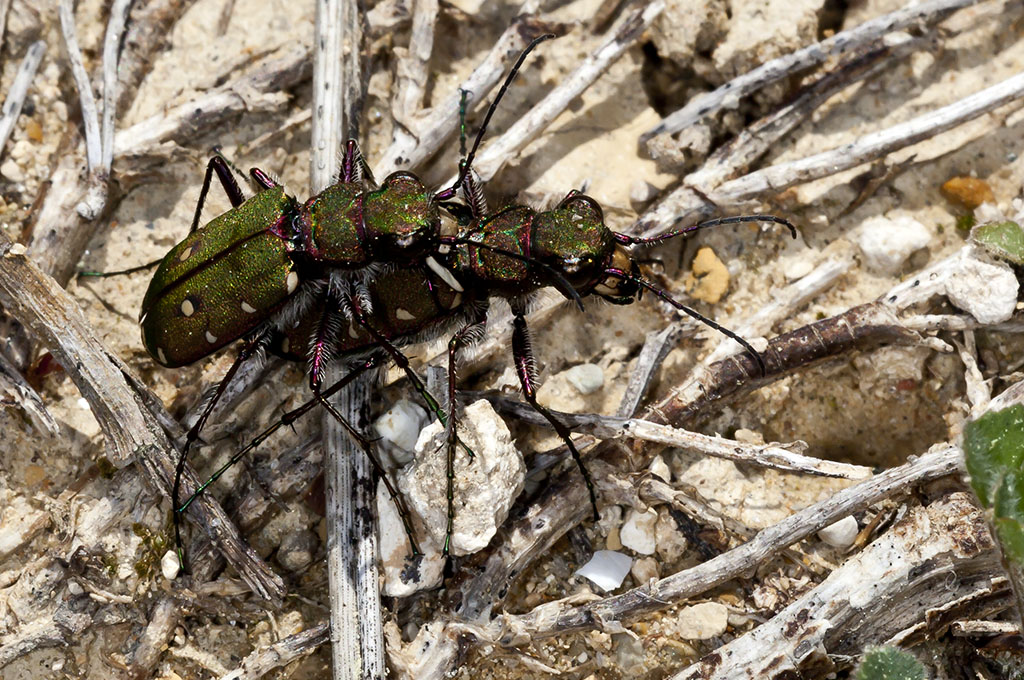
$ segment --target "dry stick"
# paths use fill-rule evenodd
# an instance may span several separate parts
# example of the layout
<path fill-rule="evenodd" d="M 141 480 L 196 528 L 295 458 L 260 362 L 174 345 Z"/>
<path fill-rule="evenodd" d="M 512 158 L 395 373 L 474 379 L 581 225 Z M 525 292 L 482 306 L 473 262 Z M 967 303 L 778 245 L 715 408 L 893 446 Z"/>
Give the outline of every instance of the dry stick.
<path fill-rule="evenodd" d="M 28 90 L 46 50 L 45 41 L 39 40 L 30 45 L 19 67 L 6 98 L 0 116 L 0 159 L 3 155 L 3 150 L 19 116 Z M 0 45 L 2 45 L 2 30 L 0 30 Z"/>
<path fill-rule="evenodd" d="M 219 680 L 257 680 L 267 674 L 309 654 L 321 645 L 330 641 L 329 630 L 329 623 L 323 622 L 303 631 L 287 637 L 262 649 L 252 652 L 243 659 L 238 669 L 222 676 Z"/>
<path fill-rule="evenodd" d="M 144 476 L 164 494 L 168 494 L 174 476 L 177 453 L 148 409 L 154 408 L 155 398 L 140 396 L 138 378 L 127 378 L 132 372 L 94 334 L 77 303 L 51 278 L 44 273 L 25 254 L 24 246 L 12 244 L 0 234 L 0 304 L 50 350 L 72 378 L 82 395 L 86 399 L 106 438 L 108 458 L 117 466 L 125 466 L 134 459 L 144 471 Z M 202 497 L 194 515 L 255 594 L 276 603 L 283 595 L 283 582 L 241 539 L 221 507 L 207 494 Z M 190 467 L 186 470 L 186 482 L 194 486 L 198 481 Z"/>
<path fill-rule="evenodd" d="M 163 652 L 168 646 L 180 619 L 183 615 L 181 604 L 170 596 L 164 596 L 159 599 L 146 616 L 148 623 L 131 654 L 129 665 L 131 678 L 151 678 L 151 671 L 158 662 Z"/>
<path fill-rule="evenodd" d="M 672 680 L 731 680 L 735 678 L 775 678 L 800 675 L 802 670 L 819 666 L 825 657 L 833 659 L 839 668 L 849 663 L 869 645 L 886 644 L 909 646 L 913 638 L 934 640 L 945 628 L 944 622 L 961 611 L 969 614 L 979 606 L 995 615 L 1011 606 L 991 535 L 985 525 L 983 514 L 966 492 L 951 493 L 925 507 L 914 507 L 891 529 L 770 620 L 718 649 L 689 667 L 672 676 Z M 929 453 L 924 460 L 931 463 L 936 456 Z"/>
<path fill-rule="evenodd" d="M 702 168 L 684 177 L 680 186 L 664 197 L 643 215 L 629 231 L 648 238 L 666 232 L 680 222 L 691 220 L 694 214 L 709 214 L 718 209 L 708 201 L 706 194 L 728 179 L 732 179 L 747 169 L 792 130 L 811 116 L 823 102 L 847 87 L 879 72 L 920 45 L 925 39 L 904 41 L 901 37 L 889 37 L 865 54 L 837 67 L 806 88 L 792 103 L 758 121 L 734 140 L 713 153 Z"/>
<path fill-rule="evenodd" d="M 724 107 L 735 106 L 739 99 L 771 83 L 821 62 L 832 55 L 838 55 L 873 41 L 883 34 L 902 29 L 920 22 L 925 24 L 937 22 L 953 11 L 974 4 L 977 0 L 932 0 L 869 20 L 855 28 L 838 33 L 827 39 L 770 61 L 710 92 L 693 98 L 680 110 L 670 115 L 640 138 L 643 143 L 656 135 L 674 133 L 692 125 L 708 115 Z"/>
<path fill-rule="evenodd" d="M 434 107 L 425 115 L 414 117 L 417 122 L 414 130 L 406 130 L 400 125 L 395 127 L 393 141 L 376 165 L 377 174 L 383 176 L 400 168 L 414 169 L 427 160 L 451 137 L 457 133 L 461 91 L 467 91 L 467 109 L 486 99 L 487 95 L 500 81 L 508 64 L 535 38 L 552 31 L 552 27 L 536 20 L 531 15 L 531 8 L 536 2 L 524 3 L 517 19 L 506 29 L 481 63 L 458 89 Z"/>
<path fill-rule="evenodd" d="M 6 26 L 6 22 L 12 2 L 12 0 L 0 0 L 0 49 L 2 49 Z"/>
<path fill-rule="evenodd" d="M 517 645 L 529 640 L 574 631 L 601 627 L 631 617 L 665 608 L 733 579 L 775 557 L 781 549 L 797 542 L 841 519 L 889 497 L 925 482 L 958 472 L 962 453 L 956 446 L 944 445 L 907 464 L 886 471 L 806 508 L 763 530 L 748 542 L 697 566 L 677 573 L 655 582 L 591 604 L 568 608 L 561 601 L 541 605 L 525 615 L 501 617 L 485 628 L 486 638 L 504 645 Z"/>
<path fill-rule="evenodd" d="M 73 0 L 60 0 L 59 9 L 59 19 L 73 78 L 78 91 L 85 135 L 87 166 L 91 170 L 99 166 L 102 154 L 98 113 L 95 98 L 90 80 L 82 59 L 81 50 L 78 43 L 75 25 Z"/>
<path fill-rule="evenodd" d="M 48 410 L 43 400 L 22 375 L 16 366 L 8 359 L 4 353 L 0 352 L 0 391 L 12 396 L 23 412 L 29 416 L 35 426 L 51 436 L 58 436 L 60 432 L 60 427 Z"/>
<path fill-rule="evenodd" d="M 428 70 L 434 39 L 434 25 L 438 12 L 438 0 L 416 0 L 413 13 L 411 34 L 408 48 L 402 51 L 396 50 L 398 57 L 395 67 L 395 86 L 392 101 L 392 116 L 397 124 L 411 130 L 413 117 L 421 108 L 424 96 L 424 88 L 427 81 Z"/>
<path fill-rule="evenodd" d="M 932 33 L 916 38 L 911 38 L 902 32 L 881 37 L 877 43 L 867 46 L 864 52 L 852 55 L 803 89 L 794 100 L 741 131 L 732 139 L 714 151 L 698 169 L 686 176 L 683 184 L 703 190 L 710 190 L 735 177 L 740 169 L 748 168 L 773 148 L 785 136 L 806 120 L 824 103 L 833 96 L 859 82 L 870 80 L 913 52 L 934 45 Z"/>
<path fill-rule="evenodd" d="M 783 471 L 857 480 L 868 478 L 872 473 L 872 468 L 821 459 L 804 455 L 806 444 L 802 442 L 758 445 L 689 431 L 642 419 L 590 414 L 574 414 L 548 409 L 557 419 L 576 433 L 585 433 L 604 440 L 619 440 L 627 438 L 693 451 L 701 454 Z M 489 393 L 478 395 L 486 398 L 500 410 L 532 425 L 550 426 L 547 420 L 520 401 L 498 394 Z"/>
<path fill-rule="evenodd" d="M 872 160 L 943 132 L 1010 102 L 1024 95 L 1024 74 L 1018 74 L 996 85 L 937 110 L 881 131 L 869 134 L 843 146 L 793 162 L 778 164 L 721 185 L 708 195 L 711 201 L 720 205 L 737 205 L 761 195 L 781 191 L 793 185 L 832 175 Z"/>
<path fill-rule="evenodd" d="M 652 331 L 647 335 L 625 389 L 616 414 L 621 417 L 629 417 L 635 414 L 658 370 L 668 353 L 676 346 L 684 327 L 681 322 L 676 322 L 659 331 Z"/>
<path fill-rule="evenodd" d="M 656 0 L 646 6 L 633 12 L 610 30 L 598 48 L 540 102 L 497 139 L 486 145 L 478 155 L 474 164 L 474 169 L 484 183 L 490 179 L 511 159 L 541 132 L 581 94 L 630 47 L 636 43 L 655 19 L 662 13 L 665 3 L 661 0 Z M 446 185 L 454 184 L 456 177 L 452 176 Z"/>
<path fill-rule="evenodd" d="M 57 165 L 44 189 L 42 204 L 30 229 L 29 254 L 40 267 L 63 285 L 72 277 L 79 260 L 93 234 L 95 223 L 82 219 L 73 208 L 87 193 L 87 169 L 81 164 L 79 147 L 80 141 L 73 125 L 58 155 Z M 152 55 L 161 44 L 179 14 L 189 7 L 192 1 L 155 0 L 138 12 L 126 37 L 121 71 L 125 76 L 121 83 L 118 107 L 124 109 L 134 96 L 143 77 L 148 71 Z M 135 153 L 132 145 L 133 136 L 115 135 L 115 156 Z M 190 135 L 194 134 L 194 128 L 185 128 Z M 117 143 L 127 139 L 128 145 Z M 136 127 L 131 132 L 140 132 Z"/>
<path fill-rule="evenodd" d="M 377 547 L 375 506 L 373 502 L 373 470 L 366 456 L 328 412 L 323 417 L 328 538 L 327 551 L 332 652 L 332 677 L 338 679 L 381 678 L 385 677 L 383 630 L 376 559 Z M 339 176 L 338 156 L 347 127 L 353 131 L 358 130 L 357 107 L 361 92 L 358 59 L 362 42 L 357 3 L 350 0 L 326 0 L 318 2 L 314 55 L 311 178 L 311 192 L 320 193 Z M 370 397 L 367 381 L 359 379 L 335 399 L 341 414 L 358 426 L 361 407 Z"/>

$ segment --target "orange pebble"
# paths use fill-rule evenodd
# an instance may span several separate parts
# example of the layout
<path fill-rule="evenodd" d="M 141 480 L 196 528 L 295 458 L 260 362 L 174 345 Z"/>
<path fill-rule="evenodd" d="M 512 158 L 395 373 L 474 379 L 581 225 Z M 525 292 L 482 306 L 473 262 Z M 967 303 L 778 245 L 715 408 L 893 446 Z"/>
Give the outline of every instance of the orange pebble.
<path fill-rule="evenodd" d="M 971 177 L 954 177 L 943 184 L 941 190 L 944 196 L 949 200 L 962 206 L 972 210 L 986 202 L 995 202 L 995 198 L 992 190 L 984 180 Z"/>

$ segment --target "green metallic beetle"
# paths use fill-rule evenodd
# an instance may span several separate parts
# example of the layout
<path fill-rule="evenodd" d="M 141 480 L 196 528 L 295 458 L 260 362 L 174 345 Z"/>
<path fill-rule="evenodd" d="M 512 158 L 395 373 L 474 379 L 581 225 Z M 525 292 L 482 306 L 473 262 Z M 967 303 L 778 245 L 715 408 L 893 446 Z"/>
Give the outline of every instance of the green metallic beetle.
<path fill-rule="evenodd" d="M 215 155 L 209 163 L 192 231 L 164 257 L 148 288 L 142 307 L 141 320 L 144 345 L 153 357 L 167 368 L 187 365 L 256 330 L 292 298 L 304 280 L 328 278 L 332 273 L 365 269 L 376 263 L 408 264 L 429 257 L 442 225 L 437 200 L 413 174 L 398 171 L 387 178 L 379 188 L 365 190 L 360 179 L 366 174 L 354 141 L 348 142 L 341 180 L 301 205 L 258 168 L 251 171 L 252 179 L 263 189 L 246 201 L 223 158 Z M 195 228 L 214 171 L 218 176 L 234 208 L 200 228 Z"/>

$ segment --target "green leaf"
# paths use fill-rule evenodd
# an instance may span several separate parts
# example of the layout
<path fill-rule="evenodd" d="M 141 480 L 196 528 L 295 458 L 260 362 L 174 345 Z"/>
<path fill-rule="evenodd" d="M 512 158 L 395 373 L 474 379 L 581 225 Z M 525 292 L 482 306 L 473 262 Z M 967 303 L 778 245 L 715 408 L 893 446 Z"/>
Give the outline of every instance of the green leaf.
<path fill-rule="evenodd" d="M 1006 260 L 1018 265 L 1024 265 L 1024 229 L 1018 223 L 1011 221 L 1002 221 L 981 225 L 973 230 L 972 239 L 996 257 Z"/>
<path fill-rule="evenodd" d="M 913 655 L 894 647 L 880 647 L 867 650 L 863 656 L 861 663 L 855 674 L 856 680 L 926 680 L 925 668 Z"/>
<path fill-rule="evenodd" d="M 967 470 L 971 478 L 971 485 L 984 507 L 989 508 L 993 506 L 997 489 L 1004 484 L 1003 479 L 1008 474 L 1019 476 L 1021 472 L 1021 463 L 1024 458 L 1024 405 L 1015 405 L 1000 411 L 990 412 L 970 423 L 964 428 L 964 447 Z M 1004 493 L 1010 493 L 1019 486 L 1004 488 Z"/>

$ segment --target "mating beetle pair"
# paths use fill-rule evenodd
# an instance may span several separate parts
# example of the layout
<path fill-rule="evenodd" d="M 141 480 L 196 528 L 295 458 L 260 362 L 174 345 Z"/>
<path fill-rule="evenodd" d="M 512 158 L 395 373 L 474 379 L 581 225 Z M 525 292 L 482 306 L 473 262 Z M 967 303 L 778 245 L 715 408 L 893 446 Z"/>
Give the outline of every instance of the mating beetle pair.
<path fill-rule="evenodd" d="M 517 204 L 488 214 L 472 175 L 472 161 L 492 112 L 527 54 L 544 36 L 522 53 L 491 106 L 454 185 L 435 194 L 409 173 L 397 172 L 375 187 L 354 141 L 347 144 L 340 181 L 301 205 L 258 168 L 249 173 L 261 191 L 246 201 L 225 160 L 216 156 L 209 162 L 191 233 L 168 253 L 154 276 L 143 304 L 142 328 L 146 348 L 165 367 L 189 364 L 242 337 L 247 342 L 188 436 L 173 490 L 176 531 L 182 515 L 197 494 L 224 471 L 226 465 L 183 504 L 178 503 L 184 458 L 239 365 L 266 348 L 288 358 L 307 361 L 314 398 L 284 418 L 231 459 L 233 463 L 284 423 L 321 404 L 339 420 L 372 460 L 397 503 L 414 553 L 418 553 L 407 511 L 366 439 L 327 403 L 327 398 L 358 375 L 391 358 L 403 369 L 426 402 L 443 422 L 455 412 L 455 356 L 483 330 L 489 298 L 505 298 L 513 310 L 512 355 L 525 398 L 553 427 L 569 449 L 586 481 L 596 517 L 595 489 L 567 428 L 536 401 L 537 379 L 525 314 L 527 301 L 540 287 L 553 286 L 578 303 L 591 294 L 617 304 L 631 303 L 645 290 L 740 342 L 764 369 L 762 359 L 746 341 L 678 302 L 646 278 L 627 246 L 655 243 L 716 224 L 770 220 L 794 228 L 781 218 L 759 215 L 713 220 L 650 239 L 638 239 L 609 230 L 595 200 L 573 190 L 554 209 L 541 212 Z M 449 333 L 448 413 L 444 412 L 411 370 L 400 346 Z M 234 208 L 197 229 L 201 209 L 215 173 Z M 448 528 L 443 553 L 449 553 L 454 514 L 453 485 L 457 428 L 452 421 L 449 431 L 447 475 Z M 324 389 L 325 368 L 333 361 L 356 361 L 349 375 Z M 442 233 L 442 210 L 460 223 L 457 233 Z M 450 202 L 461 189 L 466 205 Z"/>

